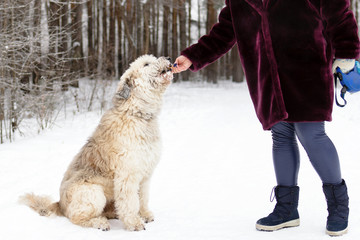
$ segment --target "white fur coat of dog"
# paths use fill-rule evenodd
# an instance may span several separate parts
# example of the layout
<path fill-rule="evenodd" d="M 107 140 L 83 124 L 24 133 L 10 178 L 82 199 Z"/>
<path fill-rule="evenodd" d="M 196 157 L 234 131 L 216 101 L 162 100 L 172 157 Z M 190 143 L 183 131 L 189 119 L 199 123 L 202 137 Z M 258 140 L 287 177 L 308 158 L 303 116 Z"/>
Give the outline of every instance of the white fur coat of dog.
<path fill-rule="evenodd" d="M 144 55 L 135 60 L 121 77 L 113 101 L 113 107 L 105 113 L 95 131 L 72 161 L 65 174 L 60 189 L 60 202 L 53 203 L 48 197 L 26 194 L 19 199 L 43 216 L 58 215 L 66 216 L 73 223 L 85 227 L 91 227 L 106 230 L 110 230 L 109 218 L 118 218 L 122 220 L 128 230 L 133 230 L 137 231 L 145 229 L 145 223 L 155 220 L 152 213 L 148 208 L 149 192 L 149 184 L 152 173 L 160 158 L 161 144 L 157 117 L 161 108 L 163 94 L 173 78 L 170 61 L 164 57 L 157 58 L 151 55 Z"/>

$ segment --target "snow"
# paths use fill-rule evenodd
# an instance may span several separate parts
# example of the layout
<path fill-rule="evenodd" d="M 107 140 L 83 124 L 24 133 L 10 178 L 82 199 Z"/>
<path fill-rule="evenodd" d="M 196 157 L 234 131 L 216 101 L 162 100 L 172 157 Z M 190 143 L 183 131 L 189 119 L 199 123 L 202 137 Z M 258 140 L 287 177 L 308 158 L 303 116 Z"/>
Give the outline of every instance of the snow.
<path fill-rule="evenodd" d="M 321 181 L 311 166 L 305 152 L 301 150 L 302 161 L 299 175 L 300 197 L 299 209 L 301 221 L 300 227 L 286 229 L 272 233 L 255 231 L 256 220 L 267 215 L 272 211 L 274 204 L 269 201 L 271 190 L 276 183 L 271 159 L 271 133 L 263 130 L 254 113 L 246 85 L 227 82 L 221 82 L 217 85 L 202 83 L 177 83 L 170 86 L 165 96 L 160 120 L 163 142 L 162 158 L 154 174 L 151 186 L 150 207 L 155 215 L 155 221 L 147 225 L 146 231 L 132 232 L 125 230 L 123 224 L 117 220 L 111 220 L 111 231 L 107 232 L 75 226 L 65 217 L 46 218 L 40 216 L 29 208 L 17 203 L 18 197 L 27 192 L 49 195 L 55 200 L 59 199 L 58 191 L 62 177 L 69 163 L 98 124 L 101 114 L 94 112 L 80 114 L 61 120 L 51 129 L 34 136 L 18 137 L 14 143 L 7 143 L 0 146 L 0 240 L 21 239 L 54 240 L 61 239 L 88 240 L 107 239 L 190 240 L 265 239 L 269 240 L 314 239 L 330 239 L 325 233 L 325 225 L 327 216 L 325 199 L 323 195 Z M 357 185 L 360 181 L 359 169 L 360 143 L 360 94 L 347 95 L 348 105 L 344 108 L 334 107 L 333 122 L 326 124 L 328 134 L 335 144 L 341 159 L 342 173 L 348 184 L 350 199 L 350 210 L 349 233 L 340 239 L 357 239 L 360 234 L 360 190 Z"/>

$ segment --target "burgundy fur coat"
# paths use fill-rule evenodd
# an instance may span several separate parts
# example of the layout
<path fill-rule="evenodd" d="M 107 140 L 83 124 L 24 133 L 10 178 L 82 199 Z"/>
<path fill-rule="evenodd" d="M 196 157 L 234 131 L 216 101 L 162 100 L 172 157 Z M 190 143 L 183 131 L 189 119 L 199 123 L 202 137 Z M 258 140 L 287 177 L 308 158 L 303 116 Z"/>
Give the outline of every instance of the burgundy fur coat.
<path fill-rule="evenodd" d="M 349 9 L 349 0 L 226 0 L 226 5 L 222 10 L 219 16 L 219 22 L 215 24 L 209 34 L 204 36 L 195 44 L 184 50 L 181 54 L 189 58 L 193 64 L 189 69 L 196 71 L 215 61 L 237 44 L 245 73 L 251 97 L 258 117 L 266 131 L 279 121 L 295 122 L 330 121 L 332 112 L 334 92 L 332 71 L 331 70 L 333 59 L 337 58 L 356 59 L 360 52 L 359 46 L 358 29 L 353 14 Z"/>

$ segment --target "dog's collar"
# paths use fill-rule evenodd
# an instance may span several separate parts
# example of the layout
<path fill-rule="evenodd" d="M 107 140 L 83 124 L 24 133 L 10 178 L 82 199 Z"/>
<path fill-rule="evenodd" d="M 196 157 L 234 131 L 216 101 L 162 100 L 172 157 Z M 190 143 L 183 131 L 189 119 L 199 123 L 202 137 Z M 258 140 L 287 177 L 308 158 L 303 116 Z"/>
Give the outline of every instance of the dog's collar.
<path fill-rule="evenodd" d="M 154 114 L 152 113 L 147 113 L 147 112 L 145 113 L 139 110 L 140 111 L 129 111 L 130 115 L 135 116 L 135 117 L 143 119 L 148 121 L 153 119 L 154 118 Z"/>

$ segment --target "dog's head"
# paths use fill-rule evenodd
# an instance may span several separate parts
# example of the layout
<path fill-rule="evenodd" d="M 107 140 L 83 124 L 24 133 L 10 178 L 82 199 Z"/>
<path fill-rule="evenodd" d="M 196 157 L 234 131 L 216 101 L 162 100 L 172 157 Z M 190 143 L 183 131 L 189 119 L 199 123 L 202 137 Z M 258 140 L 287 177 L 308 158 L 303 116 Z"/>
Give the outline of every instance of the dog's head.
<path fill-rule="evenodd" d="M 141 98 L 145 100 L 148 98 L 156 97 L 162 95 L 173 78 L 173 74 L 171 70 L 171 63 L 169 59 L 165 57 L 161 57 L 157 58 L 151 55 L 143 55 L 130 64 L 130 66 L 121 77 L 117 88 L 116 95 L 117 100 L 126 100 L 133 96 L 137 98 Z"/>

